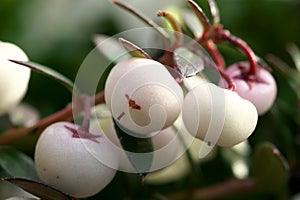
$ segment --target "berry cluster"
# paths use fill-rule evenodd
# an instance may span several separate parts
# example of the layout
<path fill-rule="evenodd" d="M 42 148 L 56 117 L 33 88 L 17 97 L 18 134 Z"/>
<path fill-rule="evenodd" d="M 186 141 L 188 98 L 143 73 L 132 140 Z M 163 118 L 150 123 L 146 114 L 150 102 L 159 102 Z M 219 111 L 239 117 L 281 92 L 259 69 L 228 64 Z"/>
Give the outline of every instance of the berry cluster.
<path fill-rule="evenodd" d="M 258 115 L 262 115 L 270 109 L 276 97 L 276 82 L 266 67 L 257 62 L 257 58 L 249 46 L 239 38 L 234 36 L 219 23 L 219 18 L 215 7 L 211 8 L 213 19 L 212 24 L 208 19 L 197 4 L 191 0 L 187 0 L 204 29 L 202 34 L 195 34 L 193 42 L 187 44 L 184 39 L 181 25 L 172 14 L 166 11 L 159 11 L 157 16 L 164 17 L 170 24 L 174 31 L 174 41 L 170 39 L 168 33 L 152 21 L 148 21 L 136 12 L 120 2 L 114 1 L 114 3 L 136 15 L 157 31 L 164 38 L 165 48 L 163 55 L 157 58 L 152 58 L 142 49 L 124 39 L 120 39 L 121 44 L 126 48 L 133 57 L 116 63 L 106 79 L 104 94 L 105 102 L 113 118 L 105 125 L 109 128 L 103 130 L 93 124 L 91 120 L 91 99 L 82 94 L 74 94 L 77 101 L 75 108 L 84 112 L 84 118 L 81 126 L 70 122 L 62 121 L 50 124 L 42 133 L 37 142 L 35 152 L 35 161 L 38 174 L 42 181 L 75 197 L 82 198 L 94 195 L 100 191 L 112 181 L 118 169 L 133 172 L 135 167 L 133 163 L 124 152 L 123 145 L 114 128 L 115 125 L 125 133 L 137 138 L 151 138 L 153 149 L 153 168 L 148 170 L 158 170 L 158 165 L 165 166 L 178 158 L 178 151 L 174 150 L 181 142 L 176 136 L 176 132 L 173 126 L 176 120 L 182 119 L 182 126 L 187 129 L 192 136 L 202 140 L 207 147 L 219 146 L 230 147 L 240 143 L 248 138 L 256 128 Z M 0 42 L 0 115 L 7 113 L 20 102 L 26 92 L 30 76 L 30 69 L 21 67 L 16 61 L 28 61 L 27 57 L 23 51 L 13 44 Z M 238 62 L 227 68 L 221 54 L 218 50 L 217 44 L 223 42 L 229 42 L 244 52 L 248 61 Z M 212 83 L 208 80 L 196 82 L 192 87 L 185 85 L 192 76 L 197 77 L 205 67 L 212 67 L 221 77 L 219 86 Z M 172 148 L 156 153 L 161 149 L 170 143 Z M 213 60 L 204 55 L 202 47 L 209 53 Z M 116 146 L 123 151 L 118 153 Z M 179 50 L 185 49 L 182 55 Z M 186 24 L 194 32 L 191 25 Z M 186 52 L 190 57 L 185 57 Z"/>

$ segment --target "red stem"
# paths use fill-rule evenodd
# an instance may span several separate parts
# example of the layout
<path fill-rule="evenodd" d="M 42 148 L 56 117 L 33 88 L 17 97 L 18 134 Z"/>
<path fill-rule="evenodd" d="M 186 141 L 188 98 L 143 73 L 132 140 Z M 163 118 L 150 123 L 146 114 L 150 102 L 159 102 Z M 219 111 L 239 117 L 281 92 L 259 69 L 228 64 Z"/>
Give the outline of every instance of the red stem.
<path fill-rule="evenodd" d="M 250 48 L 246 42 L 239 38 L 233 35 L 227 30 L 220 29 L 216 29 L 216 42 L 224 41 L 225 40 L 229 42 L 234 45 L 240 49 L 244 52 L 248 59 L 250 64 L 250 68 L 248 74 L 250 76 L 255 75 L 256 73 L 257 64 L 256 63 L 256 58 L 255 54 L 251 48 Z"/>
<path fill-rule="evenodd" d="M 224 69 L 217 67 L 214 62 L 211 61 L 207 56 L 203 56 L 203 60 L 206 66 L 210 67 L 215 70 L 219 72 L 222 77 L 223 78 L 227 81 L 228 85 L 228 88 L 227 89 L 234 91 L 236 91 L 236 85 L 234 81 L 231 76 L 228 75 L 224 70 Z M 194 50 L 198 55 L 202 55 L 202 52 L 199 52 L 201 51 L 195 48 Z"/>
<path fill-rule="evenodd" d="M 218 50 L 215 44 L 212 40 L 208 40 L 205 44 L 205 48 L 209 53 L 212 57 L 214 61 L 218 67 L 219 68 L 224 69 L 225 67 L 225 62 L 222 55 L 221 54 Z"/>
<path fill-rule="evenodd" d="M 234 81 L 231 76 L 230 76 L 222 69 L 218 68 L 218 70 L 221 76 L 226 80 L 228 84 L 228 88 L 226 89 L 228 89 L 235 92 L 237 91 L 236 83 Z"/>
<path fill-rule="evenodd" d="M 82 111 L 83 107 L 75 110 L 72 107 L 72 105 L 68 105 L 68 106 L 57 112 L 41 120 L 35 125 L 31 127 L 19 128 L 13 128 L 8 130 L 0 135 L 0 145 L 3 145 L 11 143 L 28 135 L 32 133 L 36 133 L 39 134 L 47 127 L 51 124 L 60 121 L 71 121 L 76 114 Z M 104 96 L 104 92 L 102 91 L 95 95 L 94 100 L 94 105 L 100 104 L 105 102 Z"/>

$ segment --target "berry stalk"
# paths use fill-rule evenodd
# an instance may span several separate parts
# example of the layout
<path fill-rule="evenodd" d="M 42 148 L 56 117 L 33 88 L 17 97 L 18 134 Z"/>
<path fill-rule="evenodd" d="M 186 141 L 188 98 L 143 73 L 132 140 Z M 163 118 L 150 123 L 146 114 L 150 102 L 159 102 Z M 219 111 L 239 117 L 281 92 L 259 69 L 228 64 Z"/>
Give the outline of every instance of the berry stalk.
<path fill-rule="evenodd" d="M 222 28 L 218 27 L 217 26 L 216 32 L 216 36 L 215 40 L 216 42 L 223 41 L 227 41 L 234 45 L 241 50 L 242 50 L 247 57 L 249 61 L 250 67 L 248 74 L 250 76 L 254 76 L 256 73 L 257 64 L 256 63 L 256 55 L 247 43 L 238 37 L 237 37 L 233 35 L 227 30 L 223 30 Z"/>

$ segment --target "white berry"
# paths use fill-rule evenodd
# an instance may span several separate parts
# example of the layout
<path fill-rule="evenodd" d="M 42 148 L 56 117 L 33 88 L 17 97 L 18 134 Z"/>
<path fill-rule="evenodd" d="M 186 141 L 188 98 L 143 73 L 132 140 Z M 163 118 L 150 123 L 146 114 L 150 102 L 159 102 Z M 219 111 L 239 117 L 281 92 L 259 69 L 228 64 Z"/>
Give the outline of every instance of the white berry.
<path fill-rule="evenodd" d="M 30 69 L 7 60 L 11 59 L 21 61 L 28 61 L 26 54 L 17 46 L 11 43 L 5 42 L 0 42 L 0 94 L 1 98 L 0 103 L 0 115 L 5 114 L 18 104 L 19 104 L 25 94 L 27 90 L 30 77 Z"/>
<path fill-rule="evenodd" d="M 210 83 L 205 84 L 201 84 L 189 91 L 184 100 L 183 105 L 183 121 L 188 131 L 193 135 L 200 139 L 205 141 L 208 145 L 212 145 L 216 144 L 220 146 L 228 147 L 239 143 L 247 139 L 251 135 L 255 128 L 257 123 L 258 115 L 256 108 L 250 101 L 243 99 L 235 92 L 218 87 Z"/>
<path fill-rule="evenodd" d="M 35 153 L 35 161 L 38 174 L 41 180 L 75 197 L 80 198 L 91 196 L 97 193 L 110 183 L 116 172 L 116 170 L 110 167 L 117 164 L 117 157 L 115 152 L 106 137 L 100 136 L 97 140 L 98 142 L 88 139 L 73 137 L 73 133 L 65 127 L 68 127 L 77 129 L 78 127 L 71 123 L 67 122 L 58 122 L 47 127 L 40 137 L 37 143 Z"/>
<path fill-rule="evenodd" d="M 156 131 L 169 127 L 178 117 L 181 111 L 181 106 L 183 98 L 183 93 L 181 88 L 167 70 L 164 65 L 156 61 L 150 59 L 136 58 L 131 58 L 120 62 L 112 69 L 106 81 L 105 90 L 105 101 L 111 111 L 113 116 L 120 125 L 132 133 L 139 135 L 148 135 Z"/>

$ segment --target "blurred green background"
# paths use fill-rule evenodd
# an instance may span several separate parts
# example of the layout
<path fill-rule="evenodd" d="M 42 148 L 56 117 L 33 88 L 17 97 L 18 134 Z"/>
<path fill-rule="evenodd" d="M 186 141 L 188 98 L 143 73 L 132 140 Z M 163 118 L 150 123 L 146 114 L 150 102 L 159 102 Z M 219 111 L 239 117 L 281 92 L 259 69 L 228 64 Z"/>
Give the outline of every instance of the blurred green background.
<path fill-rule="evenodd" d="M 130 15 L 125 13 L 105 0 L 52 0 L 48 1 L 32 0 L 0 0 L 0 39 L 3 41 L 9 41 L 17 44 L 23 48 L 32 61 L 38 62 L 56 69 L 72 79 L 74 79 L 77 71 L 81 63 L 87 55 L 94 47 L 91 38 L 95 33 L 101 33 L 113 35 L 128 28 L 142 26 L 134 21 Z M 217 2 L 220 8 L 221 20 L 225 27 L 248 42 L 257 54 L 262 57 L 266 56 L 269 52 L 277 55 L 290 63 L 292 63 L 285 49 L 287 44 L 292 42 L 300 45 L 300 3 L 296 0 L 285 0 L 281 1 L 277 0 L 244 0 L 240 1 L 236 0 L 218 0 Z M 53 81 L 39 75 L 33 73 L 28 94 L 25 100 L 40 107 L 44 114 L 50 113 L 60 108 L 70 101 L 70 96 L 65 90 Z M 162 9 L 161 4 L 167 5 L 156 0 L 151 1 L 143 0 L 134 0 L 131 4 L 138 4 L 139 10 L 154 18 L 157 9 Z M 235 60 L 235 57 L 230 54 L 227 58 L 229 64 Z M 176 4 L 187 6 L 184 0 L 176 0 Z M 205 1 L 198 1 L 205 11 L 207 8 Z M 145 4 L 152 4 L 151 9 Z M 162 20 L 158 18 L 154 19 L 158 21 Z M 121 19 L 125 16 L 127 20 Z M 169 3 L 173 1 L 166 1 Z"/>
<path fill-rule="evenodd" d="M 14 43 L 22 47 L 31 60 L 53 68 L 70 78 L 75 79 L 77 71 L 85 58 L 94 47 L 91 37 L 96 33 L 111 35 L 135 27 L 143 25 L 134 21 L 132 17 L 105 0 L 0 0 L 0 40 Z M 286 49 L 288 43 L 293 43 L 300 47 L 300 0 L 216 0 L 220 10 L 221 23 L 234 34 L 242 38 L 251 46 L 258 56 L 264 58 L 270 53 L 276 55 L 290 65 L 294 66 L 293 62 Z M 264 141 L 268 141 L 274 143 L 293 167 L 296 184 L 291 187 L 293 192 L 299 192 L 300 179 L 299 166 L 299 135 L 300 131 L 299 102 L 296 89 L 291 86 L 290 81 L 285 78 L 278 71 L 272 70 L 278 84 L 278 98 L 272 111 L 261 117 L 257 129 L 250 139 L 251 145 Z M 44 117 L 66 106 L 71 100 L 71 96 L 67 90 L 54 81 L 46 77 L 33 73 L 28 92 L 24 100 L 37 108 Z M 159 22 L 162 20 L 155 17 L 156 11 L 171 2 L 187 7 L 185 0 L 168 1 L 150 0 L 127 0 L 131 4 L 136 5 L 140 11 Z M 228 65 L 243 58 L 240 53 L 222 45 L 221 50 Z M 216 182 L 230 175 L 226 174 L 216 179 L 222 172 L 212 177 L 211 182 Z M 197 0 L 200 6 L 207 12 L 207 3 L 203 0 Z M 212 163 L 213 169 L 225 163 Z M 210 166 L 203 166 L 202 171 L 209 170 Z M 105 192 L 111 194 L 112 185 Z M 120 184 L 115 181 L 114 186 Z"/>

